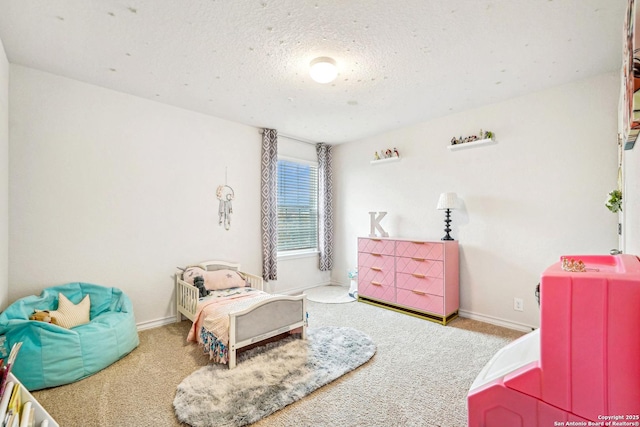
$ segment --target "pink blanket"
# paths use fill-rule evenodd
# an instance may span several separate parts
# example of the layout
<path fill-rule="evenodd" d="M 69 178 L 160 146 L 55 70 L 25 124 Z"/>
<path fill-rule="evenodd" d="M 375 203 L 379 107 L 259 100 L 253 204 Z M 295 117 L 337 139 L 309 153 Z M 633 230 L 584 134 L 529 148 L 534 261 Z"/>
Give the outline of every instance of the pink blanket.
<path fill-rule="evenodd" d="M 198 304 L 196 311 L 195 320 L 188 334 L 187 341 L 202 344 L 200 331 L 202 327 L 211 333 L 226 346 L 228 346 L 229 336 L 229 313 L 243 310 L 263 300 L 273 298 L 273 296 L 265 292 L 250 288 L 235 288 L 222 291 L 216 291 L 211 295 L 202 299 Z"/>

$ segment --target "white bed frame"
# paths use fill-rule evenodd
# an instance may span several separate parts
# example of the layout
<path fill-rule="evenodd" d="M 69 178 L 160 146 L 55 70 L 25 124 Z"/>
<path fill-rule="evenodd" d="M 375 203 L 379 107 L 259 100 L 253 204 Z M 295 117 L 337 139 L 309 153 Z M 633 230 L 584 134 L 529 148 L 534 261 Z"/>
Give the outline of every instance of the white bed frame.
<path fill-rule="evenodd" d="M 236 352 L 241 348 L 299 328 L 302 332 L 302 339 L 306 339 L 306 328 L 307 324 L 306 311 L 306 294 L 293 296 L 277 295 L 277 298 L 257 302 L 254 306 L 229 314 L 229 325 L 228 366 L 230 370 L 237 365 Z M 194 323 L 199 296 L 198 288 L 182 280 L 182 270 L 176 270 L 176 280 L 177 322 L 182 321 L 182 314 Z M 226 269 L 238 271 L 245 275 L 251 287 L 263 291 L 263 278 L 241 271 L 241 264 L 216 260 L 203 262 L 195 265 L 207 271 Z"/>

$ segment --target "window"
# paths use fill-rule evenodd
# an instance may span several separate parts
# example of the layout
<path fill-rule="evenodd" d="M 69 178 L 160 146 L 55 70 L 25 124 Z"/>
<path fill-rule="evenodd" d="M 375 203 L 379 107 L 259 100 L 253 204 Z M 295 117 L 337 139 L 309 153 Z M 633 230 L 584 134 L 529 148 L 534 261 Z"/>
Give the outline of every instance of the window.
<path fill-rule="evenodd" d="M 278 252 L 306 250 L 317 250 L 318 232 L 317 174 L 317 164 L 305 161 L 279 158 L 277 166 L 278 184 Z"/>

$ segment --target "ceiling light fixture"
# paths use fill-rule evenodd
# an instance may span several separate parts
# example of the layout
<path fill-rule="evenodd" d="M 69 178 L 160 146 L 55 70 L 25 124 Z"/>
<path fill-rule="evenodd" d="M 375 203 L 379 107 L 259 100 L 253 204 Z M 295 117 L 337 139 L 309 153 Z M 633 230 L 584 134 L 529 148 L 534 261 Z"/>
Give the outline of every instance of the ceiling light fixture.
<path fill-rule="evenodd" d="M 334 80 L 337 76 L 338 72 L 336 62 L 332 58 L 326 57 L 320 57 L 311 61 L 310 66 L 310 75 L 313 80 L 319 83 L 328 83 Z"/>

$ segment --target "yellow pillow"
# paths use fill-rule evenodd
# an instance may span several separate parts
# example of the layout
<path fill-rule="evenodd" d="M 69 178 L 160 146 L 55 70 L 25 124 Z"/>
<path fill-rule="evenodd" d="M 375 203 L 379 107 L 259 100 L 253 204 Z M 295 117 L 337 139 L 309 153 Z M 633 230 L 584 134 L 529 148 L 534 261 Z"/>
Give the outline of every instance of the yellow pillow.
<path fill-rule="evenodd" d="M 67 328 L 71 328 L 90 322 L 90 299 L 89 295 L 86 295 L 81 302 L 76 305 L 74 304 L 61 293 L 59 293 L 58 302 L 58 309 L 54 311 L 50 311 L 50 315 L 52 318 L 56 318 L 58 325 Z"/>

